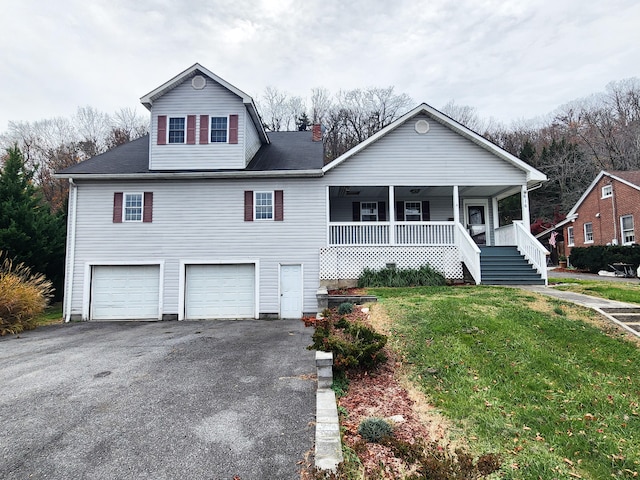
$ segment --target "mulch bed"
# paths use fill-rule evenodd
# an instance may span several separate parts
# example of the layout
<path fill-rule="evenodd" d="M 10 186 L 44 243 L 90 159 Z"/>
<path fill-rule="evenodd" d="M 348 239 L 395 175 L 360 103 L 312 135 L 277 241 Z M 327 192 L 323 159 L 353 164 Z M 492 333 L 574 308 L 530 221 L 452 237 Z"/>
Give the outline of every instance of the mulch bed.
<path fill-rule="evenodd" d="M 362 463 L 365 471 L 365 478 L 395 479 L 401 477 L 409 471 L 409 467 L 399 458 L 395 456 L 391 448 L 380 444 L 366 442 L 357 432 L 361 421 L 370 417 L 386 418 L 395 417 L 399 420 L 394 423 L 394 437 L 411 443 L 418 439 L 422 439 L 428 442 L 439 441 L 445 437 L 445 428 L 435 422 L 431 425 L 425 423 L 416 410 L 416 405 L 398 379 L 397 371 L 401 366 L 389 349 L 384 349 L 388 357 L 387 362 L 378 366 L 374 371 L 352 370 L 348 372 L 349 386 L 346 395 L 338 399 L 338 405 L 347 410 L 347 416 L 341 416 L 341 425 L 344 429 L 343 442 L 356 452 Z M 353 313 L 344 316 L 349 320 L 370 324 L 367 308 L 364 313 L 360 307 L 355 307 Z M 307 324 L 311 323 L 310 319 L 305 319 Z"/>

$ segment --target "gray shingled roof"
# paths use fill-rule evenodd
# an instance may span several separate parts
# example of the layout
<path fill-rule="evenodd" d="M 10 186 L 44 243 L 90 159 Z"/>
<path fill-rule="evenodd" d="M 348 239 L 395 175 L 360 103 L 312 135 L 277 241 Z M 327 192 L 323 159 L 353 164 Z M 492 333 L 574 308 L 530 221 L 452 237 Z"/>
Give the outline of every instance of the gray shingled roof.
<path fill-rule="evenodd" d="M 314 170 L 323 168 L 323 142 L 312 142 L 312 132 L 268 132 L 270 143 L 262 146 L 244 171 L 303 170 Z M 148 168 L 149 156 L 149 135 L 140 138 L 114 148 L 109 151 L 57 172 L 62 175 L 103 174 L 137 174 L 154 173 Z M 210 169 L 211 172 L 223 170 Z M 179 172 L 184 170 L 175 170 Z"/>

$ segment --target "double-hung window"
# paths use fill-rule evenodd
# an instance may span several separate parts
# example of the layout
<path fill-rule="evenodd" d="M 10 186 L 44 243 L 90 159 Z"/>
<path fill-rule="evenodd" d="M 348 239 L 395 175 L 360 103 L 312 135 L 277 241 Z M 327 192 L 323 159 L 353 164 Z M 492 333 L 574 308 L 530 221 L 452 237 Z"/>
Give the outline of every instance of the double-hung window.
<path fill-rule="evenodd" d="M 210 143 L 226 143 L 227 141 L 228 126 L 227 117 L 211 117 L 211 128 Z"/>
<path fill-rule="evenodd" d="M 255 192 L 255 199 L 254 203 L 255 209 L 255 220 L 269 220 L 273 219 L 273 192 Z"/>
<path fill-rule="evenodd" d="M 574 246 L 574 227 L 568 227 L 567 230 L 567 237 L 568 246 Z"/>
<path fill-rule="evenodd" d="M 364 222 L 370 222 L 368 221 L 377 222 L 378 220 L 378 202 L 361 202 L 361 221 Z"/>
<path fill-rule="evenodd" d="M 623 245 L 633 244 L 635 241 L 634 222 L 633 215 L 626 215 L 621 217 L 620 222 L 621 220 L 621 225 L 622 237 Z"/>
<path fill-rule="evenodd" d="M 592 224 L 593 223 L 589 222 L 584 224 L 584 242 L 587 243 L 593 243 L 594 239 L 593 238 L 593 231 Z"/>
<path fill-rule="evenodd" d="M 168 143 L 171 144 L 181 143 L 185 143 L 185 117 L 169 117 L 168 134 Z"/>
<path fill-rule="evenodd" d="M 422 221 L 422 202 L 418 201 L 405 201 L 405 213 L 404 217 L 405 221 Z"/>
<path fill-rule="evenodd" d="M 142 193 L 125 193 L 124 196 L 123 220 L 126 222 L 141 222 L 143 219 L 143 197 Z"/>
<path fill-rule="evenodd" d="M 613 194 L 612 185 L 606 185 L 602 187 L 602 198 L 607 198 L 612 196 Z"/>

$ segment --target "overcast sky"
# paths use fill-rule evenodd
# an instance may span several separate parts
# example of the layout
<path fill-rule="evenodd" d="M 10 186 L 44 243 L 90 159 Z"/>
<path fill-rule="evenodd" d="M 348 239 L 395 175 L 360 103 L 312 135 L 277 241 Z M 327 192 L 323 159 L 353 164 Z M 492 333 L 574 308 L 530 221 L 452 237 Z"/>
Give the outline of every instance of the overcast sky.
<path fill-rule="evenodd" d="M 78 106 L 91 106 L 110 113 L 127 106 L 147 115 L 138 99 L 196 62 L 257 99 L 269 84 L 291 94 L 309 97 L 311 87 L 322 86 L 332 90 L 372 86 L 395 86 L 396 92 L 410 94 L 416 105 L 425 102 L 439 109 L 452 98 L 458 104 L 474 106 L 483 118 L 493 117 L 505 123 L 546 114 L 570 100 L 603 90 L 610 81 L 640 76 L 640 2 L 636 0 L 398 0 L 229 0 L 4 0 L 0 13 L 0 131 L 6 131 L 9 121 L 32 121 L 73 114 Z"/>

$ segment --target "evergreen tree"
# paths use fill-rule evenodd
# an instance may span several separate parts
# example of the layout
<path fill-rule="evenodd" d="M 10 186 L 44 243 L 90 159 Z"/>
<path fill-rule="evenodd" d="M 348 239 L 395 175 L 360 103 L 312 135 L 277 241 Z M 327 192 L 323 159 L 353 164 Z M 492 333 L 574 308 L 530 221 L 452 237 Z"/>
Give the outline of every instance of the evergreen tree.
<path fill-rule="evenodd" d="M 0 248 L 7 256 L 32 268 L 33 271 L 45 274 L 54 284 L 57 299 L 61 297 L 64 274 L 64 257 L 66 230 L 65 212 L 53 214 L 44 200 L 41 192 L 33 181 L 34 171 L 27 168 L 21 151 L 15 146 L 8 149 L 4 164 L 0 170 Z"/>
<path fill-rule="evenodd" d="M 296 124 L 298 131 L 304 131 L 308 130 L 311 124 L 311 122 L 308 117 L 305 111 L 296 119 Z"/>

